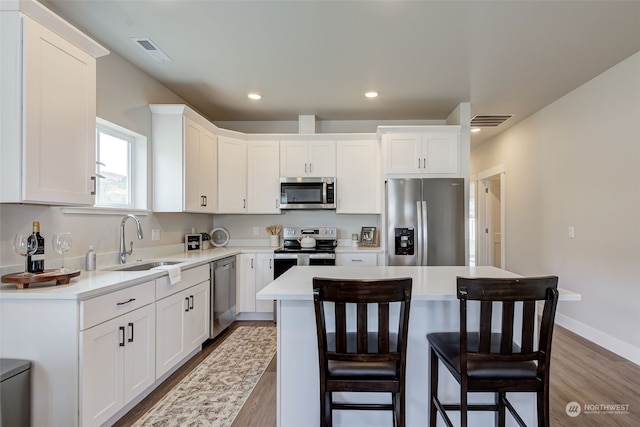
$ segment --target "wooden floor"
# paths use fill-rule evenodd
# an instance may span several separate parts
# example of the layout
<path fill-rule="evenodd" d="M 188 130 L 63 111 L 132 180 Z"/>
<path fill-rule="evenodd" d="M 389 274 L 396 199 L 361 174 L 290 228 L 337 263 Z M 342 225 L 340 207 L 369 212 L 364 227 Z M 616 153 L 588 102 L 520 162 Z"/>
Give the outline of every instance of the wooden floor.
<path fill-rule="evenodd" d="M 551 425 L 561 427 L 607 427 L 612 426 L 635 427 L 640 425 L 640 367 L 604 349 L 561 327 L 555 326 L 551 368 Z M 276 427 L 276 359 L 275 356 L 235 420 L 232 427 Z M 272 322 L 236 322 L 222 335 L 212 342 L 207 343 L 201 352 L 182 367 L 138 405 L 121 419 L 115 426 L 127 426 L 132 424 L 207 356 L 238 326 L 261 326 Z M 567 416 L 566 407 L 569 402 L 578 402 L 581 406 L 581 413 L 575 417 Z M 620 404 L 621 413 L 606 413 L 602 405 Z M 624 405 L 628 405 L 625 414 Z"/>

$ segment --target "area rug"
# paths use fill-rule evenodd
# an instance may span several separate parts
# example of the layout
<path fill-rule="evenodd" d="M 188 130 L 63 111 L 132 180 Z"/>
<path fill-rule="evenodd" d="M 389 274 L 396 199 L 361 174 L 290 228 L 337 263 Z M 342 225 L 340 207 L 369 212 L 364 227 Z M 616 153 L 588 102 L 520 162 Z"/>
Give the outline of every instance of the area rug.
<path fill-rule="evenodd" d="M 169 426 L 205 426 L 225 427 L 230 426 L 272 359 L 276 351 L 276 328 L 272 326 L 263 326 L 257 327 L 241 326 L 234 331 L 202 362 L 133 425 L 137 427 L 146 426 L 162 427 Z"/>

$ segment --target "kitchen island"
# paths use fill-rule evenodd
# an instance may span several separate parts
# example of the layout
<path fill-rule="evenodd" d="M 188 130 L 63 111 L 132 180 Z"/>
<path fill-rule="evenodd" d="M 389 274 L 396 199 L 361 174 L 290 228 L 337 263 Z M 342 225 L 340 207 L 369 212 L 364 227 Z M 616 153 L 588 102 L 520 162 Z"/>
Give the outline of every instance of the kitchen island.
<path fill-rule="evenodd" d="M 279 427 L 315 426 L 319 424 L 319 382 L 317 344 L 312 291 L 312 277 L 364 279 L 411 277 L 413 282 L 407 351 L 407 407 L 406 418 L 408 427 L 427 426 L 428 414 L 428 348 L 425 334 L 436 331 L 456 331 L 459 327 L 459 305 L 456 296 L 456 277 L 520 277 L 512 272 L 491 267 L 365 267 L 306 266 L 292 268 L 272 282 L 258 293 L 258 299 L 277 300 L 277 356 L 277 418 Z M 360 411 L 334 411 L 334 426 L 392 426 L 391 412 Z M 535 395 L 523 393 L 509 398 L 526 423 L 532 425 L 535 420 Z M 457 383 L 448 375 L 440 375 L 441 401 L 458 401 L 459 389 Z M 493 413 L 470 413 L 470 425 L 493 425 Z M 560 301 L 580 301 L 580 295 L 560 288 Z M 491 395 L 474 393 L 470 397 L 469 402 L 480 402 L 492 399 Z M 363 397 L 371 402 L 388 401 L 388 396 L 370 394 Z M 458 420 L 456 412 L 451 414 L 454 424 Z"/>

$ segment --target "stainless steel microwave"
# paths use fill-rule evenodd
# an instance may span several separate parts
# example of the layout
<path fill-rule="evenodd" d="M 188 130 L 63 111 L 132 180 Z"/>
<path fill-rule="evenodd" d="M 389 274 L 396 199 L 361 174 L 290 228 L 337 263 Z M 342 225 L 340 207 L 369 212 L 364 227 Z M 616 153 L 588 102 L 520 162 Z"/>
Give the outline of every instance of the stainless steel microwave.
<path fill-rule="evenodd" d="M 300 177 L 296 178 L 280 178 L 280 209 L 336 209 L 335 178 L 323 177 Z"/>

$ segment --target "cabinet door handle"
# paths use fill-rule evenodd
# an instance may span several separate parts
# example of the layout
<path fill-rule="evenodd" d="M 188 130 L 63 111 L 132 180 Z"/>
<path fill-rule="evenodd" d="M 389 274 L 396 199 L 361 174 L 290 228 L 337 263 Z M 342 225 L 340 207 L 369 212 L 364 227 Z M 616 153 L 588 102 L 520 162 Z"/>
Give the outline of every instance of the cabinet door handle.
<path fill-rule="evenodd" d="M 130 298 L 129 300 L 122 302 L 118 302 L 117 305 L 118 306 L 126 305 L 127 304 L 135 301 L 137 299 L 133 298 Z"/>
<path fill-rule="evenodd" d="M 251 258 L 251 267 L 253 270 L 254 266 L 254 260 L 255 259 Z"/>
<path fill-rule="evenodd" d="M 190 303 L 189 309 L 192 310 L 194 309 L 194 296 L 192 295 L 189 297 Z"/>
<path fill-rule="evenodd" d="M 312 163 L 309 163 L 309 173 L 312 173 Z"/>
<path fill-rule="evenodd" d="M 131 321 L 129 324 L 128 322 L 128 326 L 130 330 L 130 336 L 128 340 L 128 342 L 133 342 L 134 340 L 134 325 Z"/>
<path fill-rule="evenodd" d="M 418 168 L 421 168 L 421 165 L 420 158 L 417 158 L 418 164 Z"/>
<path fill-rule="evenodd" d="M 307 163 L 303 164 L 305 165 L 305 173 L 307 173 Z"/>
<path fill-rule="evenodd" d="M 206 207 L 208 204 L 208 199 L 206 195 L 202 197 L 204 197 L 204 206 Z"/>
<path fill-rule="evenodd" d="M 92 182 L 92 191 L 89 193 L 92 195 L 96 195 L 97 182 L 96 181 L 96 176 L 93 176 L 90 178 Z"/>
<path fill-rule="evenodd" d="M 269 259 L 269 269 L 273 268 L 272 267 L 272 259 Z"/>
<path fill-rule="evenodd" d="M 125 345 L 125 328 L 124 326 L 120 326 L 119 328 L 121 335 L 121 340 L 119 344 L 120 347 L 124 347 Z"/>
<path fill-rule="evenodd" d="M 423 169 L 426 168 L 426 158 L 423 158 Z"/>
<path fill-rule="evenodd" d="M 246 200 L 247 199 L 243 198 L 243 209 L 246 209 Z"/>
<path fill-rule="evenodd" d="M 189 310 L 189 299 L 190 298 L 186 297 L 185 296 L 186 306 L 185 312 L 188 312 Z"/>

